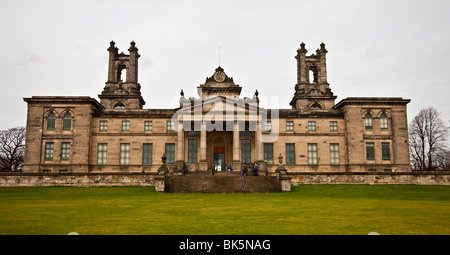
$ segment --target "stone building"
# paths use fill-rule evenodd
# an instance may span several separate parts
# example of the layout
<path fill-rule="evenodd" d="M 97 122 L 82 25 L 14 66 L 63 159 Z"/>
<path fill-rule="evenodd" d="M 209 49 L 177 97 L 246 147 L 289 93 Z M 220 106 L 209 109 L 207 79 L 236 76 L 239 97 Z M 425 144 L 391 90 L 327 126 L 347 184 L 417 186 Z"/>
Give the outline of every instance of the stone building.
<path fill-rule="evenodd" d="M 157 172 L 161 165 L 161 156 L 165 153 L 169 170 L 175 172 L 192 172 L 202 170 L 226 171 L 229 167 L 234 171 L 258 162 L 262 173 L 275 174 L 280 156 L 288 172 L 411 172 L 409 157 L 407 115 L 406 106 L 410 100 L 399 98 L 380 97 L 366 98 L 355 97 L 343 99 L 338 104 L 327 80 L 326 61 L 327 51 L 323 42 L 314 54 L 308 55 L 303 42 L 297 52 L 297 82 L 290 105 L 283 109 L 267 109 L 260 107 L 258 91 L 249 97 L 241 97 L 241 87 L 219 67 L 198 88 L 199 98 L 185 98 L 182 90 L 180 94 L 180 106 L 174 109 L 145 109 L 138 79 L 138 61 L 140 56 L 134 42 L 130 44 L 129 54 L 120 53 L 112 41 L 108 50 L 109 54 L 108 77 L 102 92 L 98 95 L 99 101 L 91 97 L 39 96 L 24 99 L 28 104 L 28 109 L 24 172 L 43 173 L 47 172 L 90 173 L 115 172 Z"/>

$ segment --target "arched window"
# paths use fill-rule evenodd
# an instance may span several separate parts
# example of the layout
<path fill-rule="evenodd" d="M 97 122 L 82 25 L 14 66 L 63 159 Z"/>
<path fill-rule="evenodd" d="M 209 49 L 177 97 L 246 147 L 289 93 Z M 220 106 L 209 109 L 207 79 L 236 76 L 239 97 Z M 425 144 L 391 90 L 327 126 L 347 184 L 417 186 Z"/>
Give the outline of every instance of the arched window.
<path fill-rule="evenodd" d="M 55 115 L 52 113 L 48 115 L 47 118 L 47 130 L 54 130 L 55 128 Z"/>
<path fill-rule="evenodd" d="M 372 130 L 373 128 L 373 119 L 371 115 L 370 114 L 366 114 L 365 118 L 364 119 L 365 125 L 365 129 L 368 130 Z"/>
<path fill-rule="evenodd" d="M 63 118 L 63 130 L 70 130 L 71 128 L 71 120 L 72 118 L 70 114 L 68 113 L 66 113 Z"/>
<path fill-rule="evenodd" d="M 123 103 L 119 102 L 120 103 L 116 103 L 114 107 L 114 109 L 125 109 L 125 105 Z"/>
<path fill-rule="evenodd" d="M 309 109 L 314 110 L 321 110 L 322 108 L 320 104 L 319 103 L 315 103 L 309 107 L 311 108 Z"/>
<path fill-rule="evenodd" d="M 384 114 L 383 113 L 380 117 L 380 126 L 382 130 L 387 130 L 388 128 L 388 119 L 386 115 Z"/>
<path fill-rule="evenodd" d="M 127 70 L 125 65 L 121 64 L 118 66 L 117 73 L 117 77 L 118 81 L 126 82 L 126 76 Z"/>

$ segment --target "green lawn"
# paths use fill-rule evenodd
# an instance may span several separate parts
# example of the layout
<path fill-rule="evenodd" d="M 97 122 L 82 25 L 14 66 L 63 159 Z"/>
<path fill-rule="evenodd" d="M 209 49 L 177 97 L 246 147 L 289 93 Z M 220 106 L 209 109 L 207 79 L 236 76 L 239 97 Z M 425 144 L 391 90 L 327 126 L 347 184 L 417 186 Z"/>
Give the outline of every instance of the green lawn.
<path fill-rule="evenodd" d="M 150 235 L 157 234 L 161 235 L 184 234 L 196 235 L 225 234 L 239 235 L 243 234 L 258 235 L 327 235 L 331 234 L 352 235 L 366 235 L 370 232 L 376 232 L 382 235 L 421 235 L 450 235 L 450 186 L 382 185 L 303 185 L 293 188 L 292 192 L 273 194 L 174 194 L 156 193 L 152 187 L 73 188 L 69 187 L 31 188 L 0 188 L 0 235 L 40 234 L 45 235 L 65 235 L 70 232 L 77 232 L 83 235 L 93 234 L 110 235 L 132 235 L 137 234 Z"/>

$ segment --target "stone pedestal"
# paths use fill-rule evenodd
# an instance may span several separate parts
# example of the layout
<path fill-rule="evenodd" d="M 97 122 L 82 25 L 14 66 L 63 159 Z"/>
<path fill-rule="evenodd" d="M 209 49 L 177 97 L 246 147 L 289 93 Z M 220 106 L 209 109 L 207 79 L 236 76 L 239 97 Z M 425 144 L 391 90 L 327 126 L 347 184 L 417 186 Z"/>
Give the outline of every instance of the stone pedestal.
<path fill-rule="evenodd" d="M 209 168 L 208 170 L 208 165 L 206 160 L 200 160 L 199 165 L 199 171 L 203 171 L 210 170 Z"/>
<path fill-rule="evenodd" d="M 166 176 L 164 175 L 160 175 L 155 177 L 155 191 L 158 192 L 165 192 L 165 188 Z"/>
<path fill-rule="evenodd" d="M 241 169 L 242 164 L 241 163 L 240 161 L 234 161 L 233 159 L 232 166 L 232 171 L 237 171 L 238 173 Z"/>
<path fill-rule="evenodd" d="M 291 176 L 283 175 L 280 178 L 281 185 L 282 189 L 282 192 L 290 192 L 291 190 L 291 181 L 292 177 Z"/>

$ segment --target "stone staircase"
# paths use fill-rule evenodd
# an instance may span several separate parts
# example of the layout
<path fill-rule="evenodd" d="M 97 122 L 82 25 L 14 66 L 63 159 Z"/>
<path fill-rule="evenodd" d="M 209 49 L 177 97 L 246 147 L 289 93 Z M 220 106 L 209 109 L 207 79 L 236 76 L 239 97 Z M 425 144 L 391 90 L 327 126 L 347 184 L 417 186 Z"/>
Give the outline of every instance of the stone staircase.
<path fill-rule="evenodd" d="M 203 173 L 203 171 L 196 172 L 178 176 L 176 175 L 167 175 L 165 191 L 168 193 L 274 193 L 281 192 L 281 184 L 275 177 L 267 176 L 252 176 L 249 172 L 249 176 L 243 175 L 243 185 L 242 182 L 241 177 L 239 172 L 217 172 L 213 175 L 210 171 Z"/>

